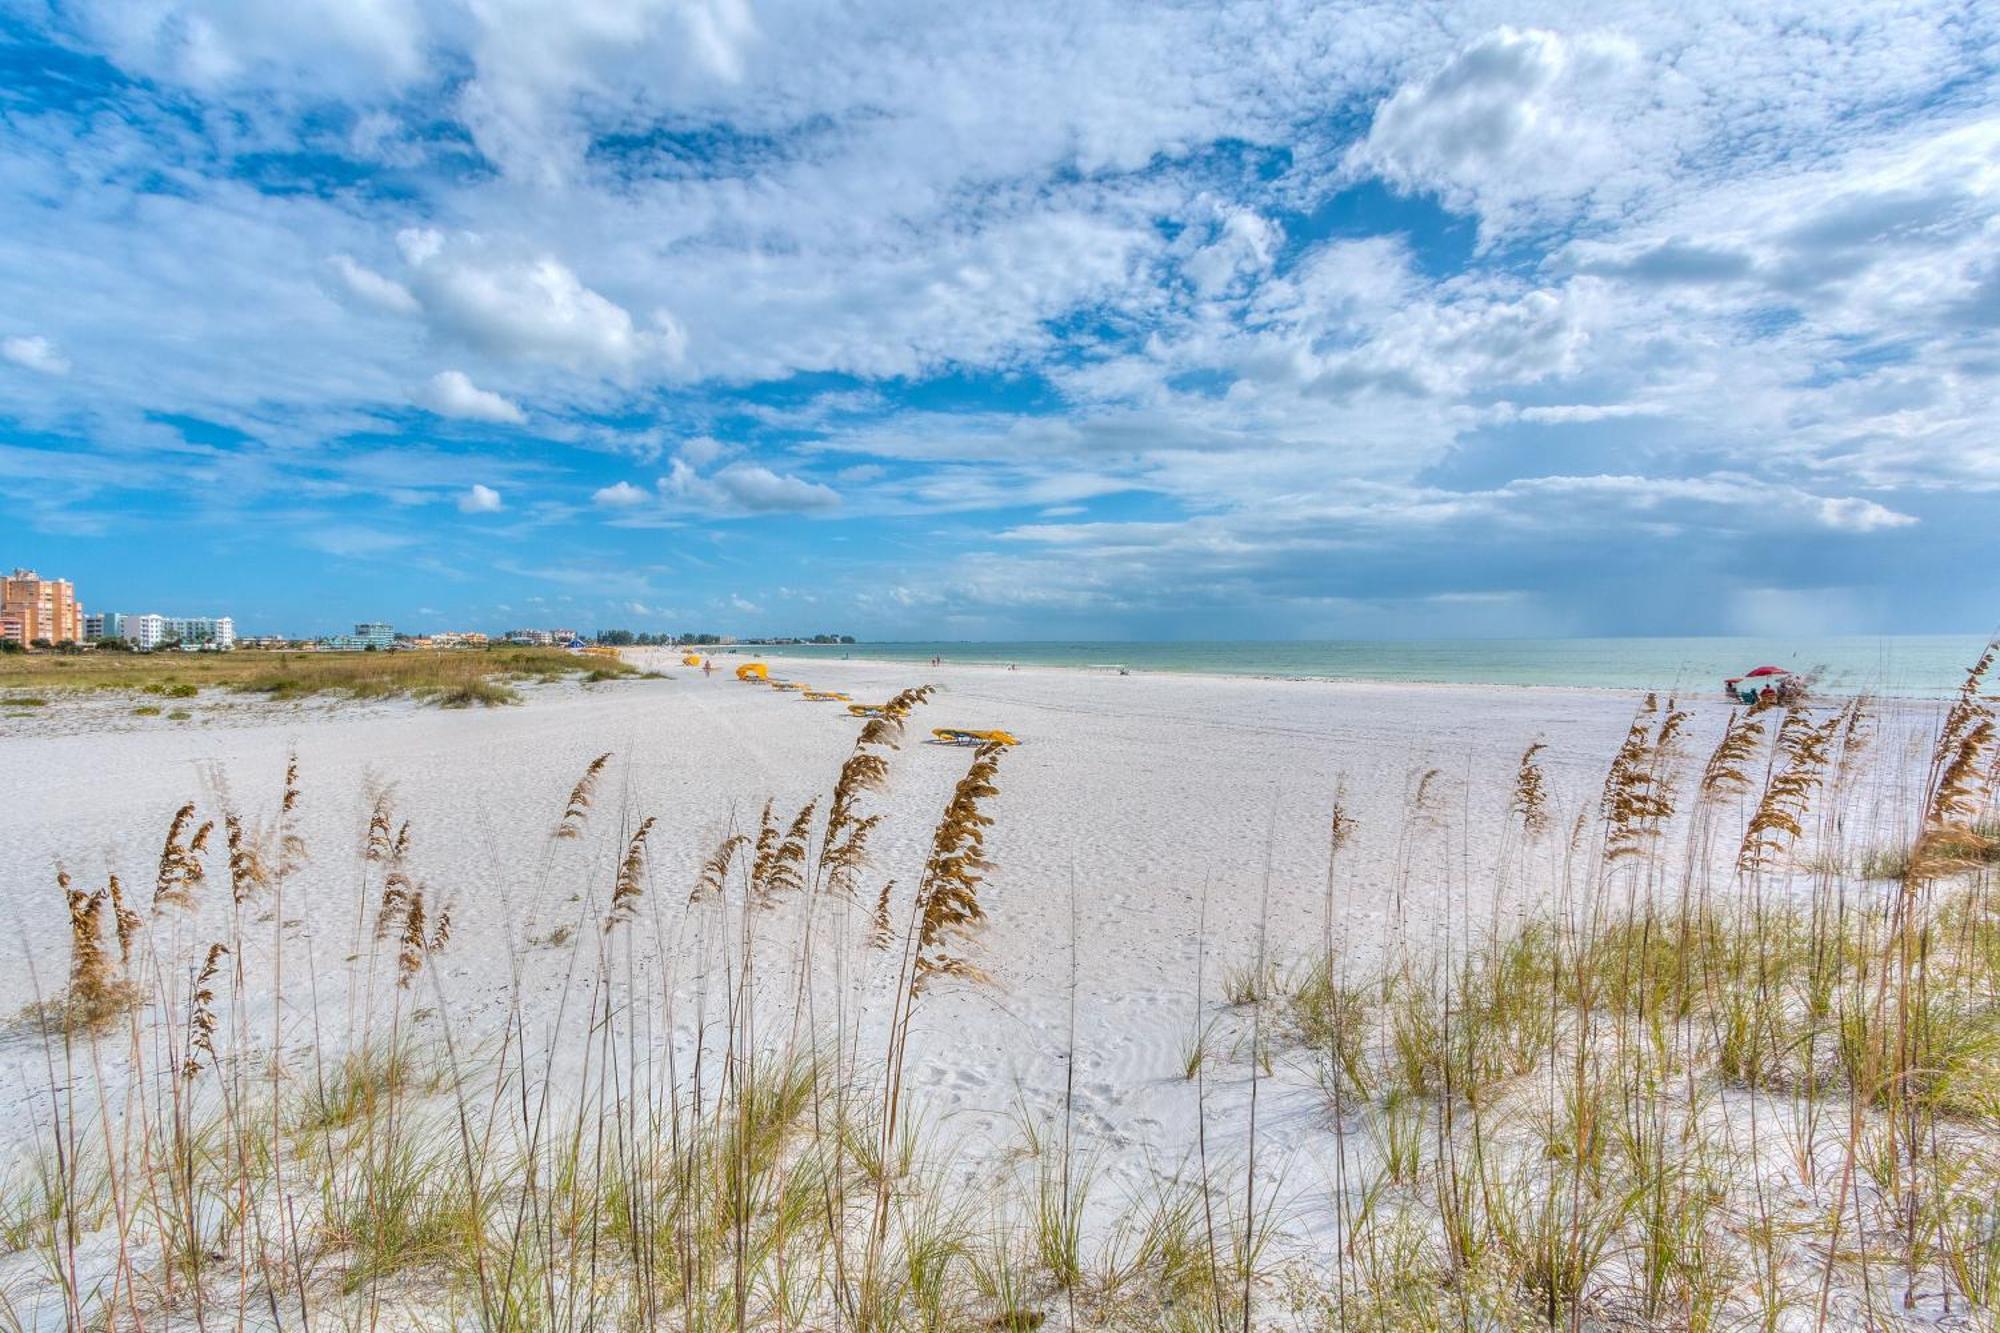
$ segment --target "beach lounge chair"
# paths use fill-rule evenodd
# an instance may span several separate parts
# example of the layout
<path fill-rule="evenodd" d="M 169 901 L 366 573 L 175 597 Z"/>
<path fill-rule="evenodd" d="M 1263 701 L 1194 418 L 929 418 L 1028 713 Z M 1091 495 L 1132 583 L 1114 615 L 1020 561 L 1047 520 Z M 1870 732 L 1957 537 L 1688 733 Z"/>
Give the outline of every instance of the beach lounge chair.
<path fill-rule="evenodd" d="M 975 730 L 955 728 L 935 728 L 931 734 L 941 743 L 955 745 L 976 745 L 992 743 L 1008 746 L 1019 745 L 1019 739 L 1004 730 Z"/>
<path fill-rule="evenodd" d="M 886 706 L 881 704 L 849 703 L 847 710 L 850 714 L 857 717 L 868 718 L 883 716 L 886 712 Z"/>
<path fill-rule="evenodd" d="M 734 674 L 739 681 L 749 682 L 768 683 L 768 668 L 764 662 L 750 662 L 739 666 Z"/>
<path fill-rule="evenodd" d="M 842 692 L 806 689 L 802 694 L 805 699 L 813 701 L 837 701 L 846 702 L 852 697 Z"/>
<path fill-rule="evenodd" d="M 768 682 L 774 690 L 783 691 L 792 691 L 805 690 L 809 688 L 802 683 L 782 680 L 776 680 Z"/>

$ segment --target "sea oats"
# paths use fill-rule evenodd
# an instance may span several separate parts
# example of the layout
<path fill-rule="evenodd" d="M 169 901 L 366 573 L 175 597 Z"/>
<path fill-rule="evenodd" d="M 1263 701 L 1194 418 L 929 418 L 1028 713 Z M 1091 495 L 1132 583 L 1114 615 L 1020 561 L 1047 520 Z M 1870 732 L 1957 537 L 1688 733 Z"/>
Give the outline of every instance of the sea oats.
<path fill-rule="evenodd" d="M 233 901 L 240 906 L 256 891 L 269 883 L 269 874 L 255 843 L 247 836 L 239 819 L 233 814 L 225 814 L 226 838 Z"/>
<path fill-rule="evenodd" d="M 1789 708 L 1774 739 L 1775 763 L 1741 841 L 1736 865 L 1744 874 L 1773 867 L 1778 855 L 1802 837 L 1804 815 L 1824 777 L 1831 744 L 1845 717 L 1840 713 L 1816 725 L 1804 708 Z"/>
<path fill-rule="evenodd" d="M 912 993 L 920 992 L 934 976 L 955 976 L 977 979 L 984 975 L 966 959 L 948 950 L 968 938 L 987 917 L 976 892 L 990 866 L 984 856 L 984 830 L 993 823 L 981 806 L 999 792 L 993 782 L 1004 746 L 989 742 L 978 747 L 968 771 L 959 781 L 934 834 L 931 851 L 919 888 L 917 902 L 917 937 L 911 984 Z"/>
<path fill-rule="evenodd" d="M 206 877 L 201 860 L 213 823 L 204 823 L 192 837 L 183 841 L 195 811 L 194 802 L 188 802 L 178 809 L 172 819 L 158 863 L 153 905 L 156 914 L 169 905 L 190 911 L 194 905 L 193 889 Z"/>
<path fill-rule="evenodd" d="M 214 1036 L 218 1026 L 215 1010 L 216 996 L 214 983 L 219 972 L 220 960 L 230 952 L 224 944 L 217 942 L 210 945 L 195 982 L 190 1014 L 187 1050 L 181 1069 L 182 1078 L 191 1082 L 201 1071 L 200 1056 L 206 1054 L 211 1067 L 217 1059 Z"/>
<path fill-rule="evenodd" d="M 1524 831 L 1531 837 L 1538 836 L 1546 830 L 1549 821 L 1544 773 L 1537 759 L 1546 746 L 1539 740 L 1530 744 L 1523 752 L 1518 762 L 1511 806 L 1512 811 L 1520 818 Z"/>
<path fill-rule="evenodd" d="M 700 868 L 688 901 L 694 904 L 723 895 L 729 870 L 739 852 L 749 844 L 749 839 L 743 834 L 732 834 L 722 839 L 716 849 Z"/>
<path fill-rule="evenodd" d="M 655 817 L 647 817 L 639 826 L 630 839 L 615 880 L 610 909 L 605 919 L 603 928 L 607 933 L 620 923 L 629 921 L 636 916 L 639 900 L 643 893 L 641 881 L 644 873 L 646 842 L 656 822 Z"/>
<path fill-rule="evenodd" d="M 581 836 L 590 810 L 596 785 L 601 773 L 613 755 L 607 751 L 592 760 L 571 790 L 563 815 L 550 836 L 563 840 L 575 839 Z"/>
<path fill-rule="evenodd" d="M 139 914 L 127 905 L 119 878 L 114 874 L 109 877 L 108 888 L 113 909 L 115 929 L 120 949 L 120 960 L 122 965 L 129 965 L 134 941 L 143 921 Z"/>
<path fill-rule="evenodd" d="M 1722 736 L 1706 761 L 1696 789 L 1698 800 L 1705 802 L 1748 791 L 1751 783 L 1745 768 L 1754 757 L 1764 733 L 1764 724 L 1746 715 L 1732 711 Z"/>

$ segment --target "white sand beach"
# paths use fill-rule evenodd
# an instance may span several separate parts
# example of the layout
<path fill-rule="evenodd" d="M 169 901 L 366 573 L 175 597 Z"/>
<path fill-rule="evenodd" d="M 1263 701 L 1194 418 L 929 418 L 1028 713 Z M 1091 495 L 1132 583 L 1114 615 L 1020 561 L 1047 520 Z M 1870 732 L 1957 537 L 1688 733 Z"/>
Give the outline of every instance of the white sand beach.
<path fill-rule="evenodd" d="M 1254 959 L 1265 922 L 1269 955 L 1284 967 L 1318 954 L 1324 908 L 1327 816 L 1340 789 L 1359 828 L 1340 884 L 1341 931 L 1361 950 L 1380 946 L 1396 909 L 1390 873 L 1417 780 L 1436 768 L 1435 800 L 1466 841 L 1404 893 L 1409 930 L 1427 933 L 1454 916 L 1484 923 L 1515 760 L 1540 739 L 1561 825 L 1591 806 L 1639 698 L 1608 691 L 1323 683 L 773 659 L 774 671 L 873 702 L 915 682 L 940 685 L 893 761 L 871 879 L 912 883 L 966 751 L 928 742 L 931 726 L 1007 727 L 1024 741 L 1002 760 L 979 958 L 992 983 L 940 992 L 919 1023 L 920 1086 L 973 1135 L 1005 1131 L 1020 1091 L 1042 1099 L 1062 1089 L 1074 893 L 1079 1099 L 1107 1156 L 1178 1156 L 1191 1143 L 1192 1094 L 1178 1068 L 1189 1031 L 1205 890 L 1210 1009 L 1224 968 Z M 656 815 L 649 875 L 659 900 L 679 904 L 715 843 L 773 799 L 784 815 L 828 788 L 859 727 L 843 706 L 736 683 L 726 657 L 712 678 L 642 653 L 673 678 L 534 688 L 526 706 L 457 712 L 381 703 L 356 707 L 231 705 L 227 726 L 160 722 L 110 734 L 8 735 L 0 800 L 11 965 L 0 978 L 0 1009 L 11 1013 L 60 980 L 67 930 L 52 875 L 59 864 L 84 883 L 111 873 L 148 885 L 168 820 L 183 800 L 268 818 L 290 753 L 301 765 L 300 833 L 345 873 L 366 828 L 369 790 L 387 786 L 413 833 L 415 876 L 458 905 L 444 974 L 452 1004 L 469 1016 L 506 1003 L 510 959 L 557 922 L 575 893 L 603 908 L 610 842 L 536 892 L 549 834 L 571 784 L 597 753 L 614 755 L 595 819 L 626 826 Z M 318 882 L 309 866 L 292 885 L 287 910 L 308 923 L 329 970 L 350 950 L 352 886 Z M 39 1050 L 14 1044 L 4 1085 L 10 1106 L 42 1082 Z M 1701 752 L 1730 710 L 1721 700 L 1693 700 L 1692 748 Z M 561 984 L 528 968 L 528 997 Z M 22 725 L 62 730 L 61 709 Z M 1517 906 L 1544 906 L 1530 885 Z"/>
<path fill-rule="evenodd" d="M 1031 1119 L 1047 1133 L 1067 1105 L 1105 1217 L 1188 1165 L 1205 1120 L 1209 1149 L 1223 1162 L 1245 1158 L 1252 1068 L 1240 1053 L 1251 1015 L 1224 1002 L 1224 976 L 1265 956 L 1292 973 L 1319 956 L 1328 901 L 1328 819 L 1338 794 L 1356 825 L 1332 895 L 1341 952 L 1365 960 L 1398 939 L 1424 950 L 1550 904 L 1548 882 L 1517 883 L 1495 904 L 1511 780 L 1523 748 L 1540 740 L 1557 830 L 1590 812 L 1639 698 L 1617 692 L 1531 688 L 1363 685 L 836 661 L 773 662 L 773 669 L 872 703 L 916 682 L 936 682 L 869 809 L 884 815 L 862 885 L 917 881 L 934 825 L 970 752 L 927 741 L 931 726 L 1002 727 L 1022 740 L 1000 760 L 982 903 L 990 918 L 968 948 L 985 982 L 946 980 L 917 1007 L 908 1060 L 915 1112 L 954 1173 L 973 1185 L 1008 1167 Z M 637 965 L 686 1004 L 660 1018 L 684 1051 L 704 1017 L 686 997 L 714 980 L 674 951 L 691 952 L 687 900 L 701 860 L 772 798 L 781 818 L 828 789 L 860 725 L 841 705 L 736 682 L 724 657 L 713 677 L 642 651 L 669 678 L 528 687 L 525 705 L 487 710 L 189 703 L 194 720 L 103 728 L 62 710 L 0 724 L 0 864 L 7 866 L 0 1010 L 12 1014 L 63 985 L 68 929 L 54 877 L 59 865 L 84 885 L 114 874 L 149 891 L 167 822 L 184 801 L 269 829 L 289 756 L 297 755 L 306 861 L 283 887 L 282 1027 L 287 1045 L 343 1041 L 344 999 L 360 952 L 354 877 L 374 793 L 386 791 L 411 832 L 410 873 L 452 917 L 451 941 L 435 958 L 438 1009 L 463 1033 L 492 1033 L 517 1009 L 524 1029 L 548 1033 L 559 1067 L 588 1045 L 589 1012 L 556 1004 L 593 951 L 549 946 L 566 924 L 589 941 L 600 928 L 625 833 L 652 816 Z M 1258 1171 L 1284 1200 L 1277 1221 L 1299 1246 L 1323 1231 L 1332 1169 L 1327 1101 L 1310 1059 L 1280 1049 L 1260 1092 Z M 0 1109 L 15 1126 L 48 1121 L 50 1070 L 42 1042 L 19 1029 L 0 1046 Z M 558 846 L 548 836 L 579 773 L 609 751 L 587 839 Z M 217 889 L 194 918 L 173 924 L 187 957 L 227 929 L 228 894 Z M 1883 750 L 1900 754 L 1933 724 L 1935 704 L 1888 709 Z M 1689 700 L 1688 751 L 1704 755 L 1731 711 L 1720 699 Z M 765 979 L 763 1033 L 782 1042 L 793 988 L 782 974 Z M 1411 852 L 1412 798 L 1425 773 L 1438 835 Z M 1187 1076 L 1187 1052 L 1198 1031 L 1218 1050 L 1199 1085 Z M 258 992 L 240 1022 L 250 1035 L 271 1032 L 270 995 Z M 248 930 L 251 970 L 270 968 L 269 921 Z M 847 927 L 850 966 L 865 971 L 863 902 Z M 94 1054 L 114 1090 L 127 1057 L 114 1044 Z"/>

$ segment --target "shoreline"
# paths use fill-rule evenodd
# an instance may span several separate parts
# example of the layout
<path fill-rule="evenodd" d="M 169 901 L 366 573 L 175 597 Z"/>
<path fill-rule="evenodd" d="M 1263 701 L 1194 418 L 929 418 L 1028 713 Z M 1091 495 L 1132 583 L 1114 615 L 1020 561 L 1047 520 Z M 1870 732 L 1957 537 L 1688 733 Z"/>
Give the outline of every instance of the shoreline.
<path fill-rule="evenodd" d="M 912 665 L 931 670 L 963 670 L 1003 675 L 1030 673 L 1099 679 L 1140 678 L 1219 683 L 1291 684 L 1433 691 L 1476 690 L 1570 694 L 1597 699 L 1651 693 L 1684 701 L 1727 702 L 1719 680 L 1699 693 L 1683 693 L 1668 685 L 1614 684 L 1597 685 L 1562 682 L 1527 682 L 1296 674 L 1246 671 L 1234 672 L 1158 666 L 1078 665 L 1039 662 L 959 661 L 947 659 L 935 668 L 923 657 L 860 656 L 839 658 L 756 649 L 763 646 L 730 645 L 718 651 L 718 673 L 732 670 L 743 661 L 813 662 L 826 667 Z M 1808 702 L 1837 704 L 1859 696 L 1897 704 L 1936 703 L 1947 697 L 1942 693 L 1895 692 L 1819 687 L 1808 696 Z M 679 653 L 678 649 L 624 648 L 620 654 L 655 652 Z"/>

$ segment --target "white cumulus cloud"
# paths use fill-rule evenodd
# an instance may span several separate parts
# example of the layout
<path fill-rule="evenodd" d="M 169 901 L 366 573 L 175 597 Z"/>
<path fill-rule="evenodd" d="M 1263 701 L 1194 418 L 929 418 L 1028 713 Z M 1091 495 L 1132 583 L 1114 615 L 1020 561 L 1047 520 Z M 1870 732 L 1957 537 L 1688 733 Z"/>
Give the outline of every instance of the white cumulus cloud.
<path fill-rule="evenodd" d="M 681 359 L 686 337 L 669 314 L 657 314 L 652 329 L 639 328 L 627 310 L 585 284 L 568 265 L 549 255 L 513 256 L 475 236 L 448 237 L 432 229 L 405 229 L 397 239 L 411 270 L 411 289 L 431 325 L 441 335 L 493 355 L 549 363 L 577 370 L 615 371 L 630 368 L 643 358 L 665 364 Z"/>
<path fill-rule="evenodd" d="M 798 511 L 830 508 L 839 505 L 839 495 L 828 486 L 789 475 L 781 475 L 759 464 L 734 463 L 715 474 L 713 479 L 734 500 L 745 508 L 763 511 L 779 510 Z"/>
<path fill-rule="evenodd" d="M 603 507 L 616 509 L 637 507 L 648 503 L 651 497 L 647 491 L 622 480 L 597 490 L 592 495 L 593 504 Z"/>
<path fill-rule="evenodd" d="M 840 504 L 840 495 L 829 486 L 789 474 L 780 474 L 763 465 L 744 462 L 732 463 L 707 476 L 700 473 L 683 458 L 677 457 L 671 461 L 669 474 L 659 482 L 663 495 L 703 508 L 725 511 L 774 512 L 805 512 L 832 509 Z"/>
<path fill-rule="evenodd" d="M 418 396 L 420 404 L 437 414 L 462 419 L 507 424 L 522 424 L 526 416 L 517 405 L 500 394 L 479 388 L 462 371 L 446 370 L 434 375 Z"/>
<path fill-rule="evenodd" d="M 459 511 L 470 514 L 492 513 L 500 511 L 503 507 L 502 497 L 498 491 L 483 484 L 475 484 L 458 499 Z"/>
<path fill-rule="evenodd" d="M 1349 167 L 1376 174 L 1406 189 L 1436 191 L 1450 207 L 1481 212 L 1486 223 L 1505 222 L 1514 208 L 1539 200 L 1585 196 L 1625 166 L 1631 148 L 1615 135 L 1618 103 L 1632 88 L 1639 54 L 1630 41 L 1609 35 L 1566 36 L 1554 31 L 1502 27 L 1466 45 L 1427 78 L 1406 83 L 1378 107 L 1367 137 L 1349 152 Z"/>

